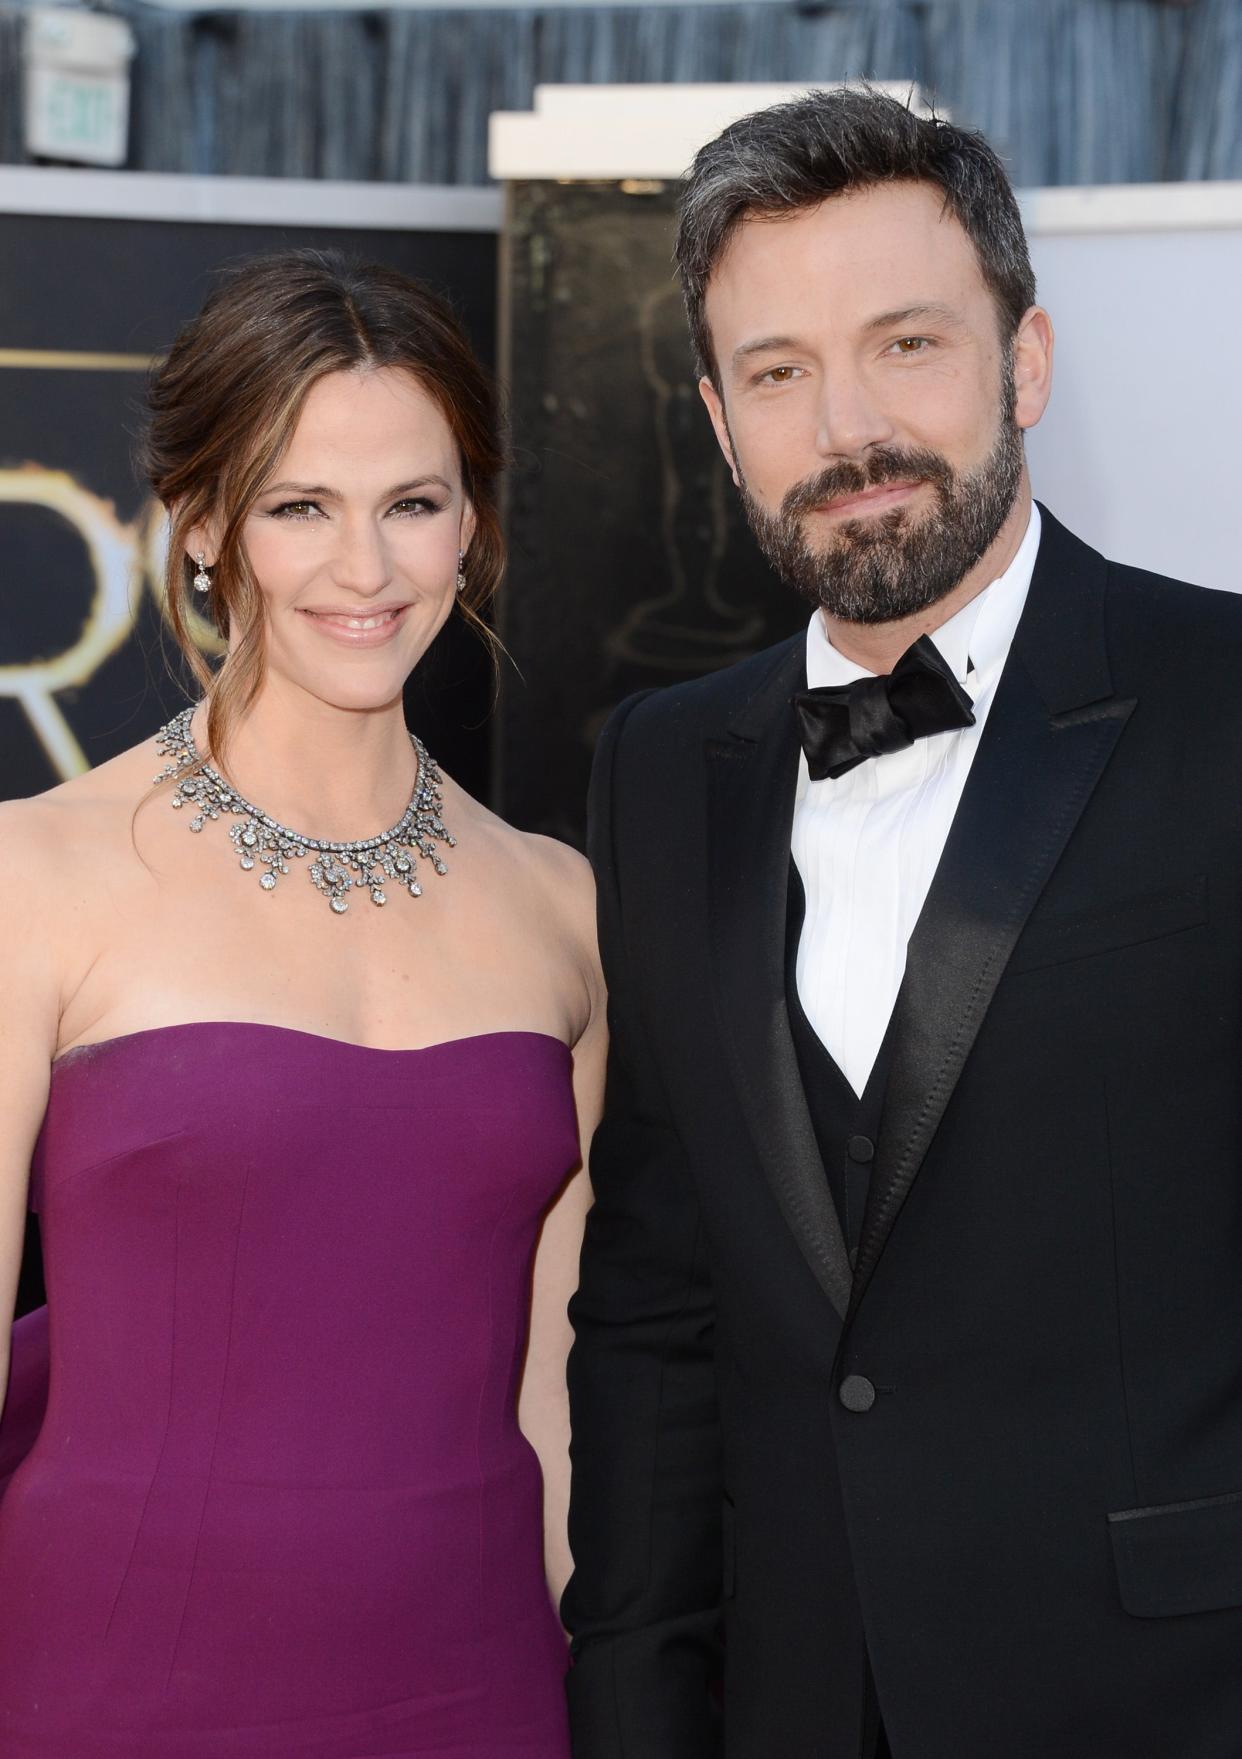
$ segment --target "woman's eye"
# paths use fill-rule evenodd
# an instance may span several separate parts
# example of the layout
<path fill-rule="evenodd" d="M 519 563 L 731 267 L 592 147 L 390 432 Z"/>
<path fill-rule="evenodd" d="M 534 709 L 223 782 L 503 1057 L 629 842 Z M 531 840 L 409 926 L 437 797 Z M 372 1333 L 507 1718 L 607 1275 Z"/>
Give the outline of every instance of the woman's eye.
<path fill-rule="evenodd" d="M 269 511 L 269 517 L 309 520 L 321 512 L 318 504 L 311 501 L 291 501 L 279 505 Z"/>
<path fill-rule="evenodd" d="M 390 511 L 401 516 L 417 516 L 441 511 L 440 503 L 421 497 L 416 498 L 404 499 L 394 504 Z"/>

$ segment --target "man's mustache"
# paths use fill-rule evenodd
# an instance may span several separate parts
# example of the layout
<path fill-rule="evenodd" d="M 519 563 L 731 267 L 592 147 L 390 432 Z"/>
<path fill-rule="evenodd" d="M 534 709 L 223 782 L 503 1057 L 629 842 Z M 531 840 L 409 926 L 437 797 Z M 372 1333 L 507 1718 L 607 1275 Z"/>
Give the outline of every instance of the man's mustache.
<path fill-rule="evenodd" d="M 780 517 L 785 520 L 795 520 L 835 498 L 857 494 L 888 483 L 912 481 L 929 482 L 939 487 L 950 485 L 954 478 L 953 469 L 944 457 L 929 449 L 876 448 L 863 462 L 842 461 L 792 486 L 782 499 Z"/>

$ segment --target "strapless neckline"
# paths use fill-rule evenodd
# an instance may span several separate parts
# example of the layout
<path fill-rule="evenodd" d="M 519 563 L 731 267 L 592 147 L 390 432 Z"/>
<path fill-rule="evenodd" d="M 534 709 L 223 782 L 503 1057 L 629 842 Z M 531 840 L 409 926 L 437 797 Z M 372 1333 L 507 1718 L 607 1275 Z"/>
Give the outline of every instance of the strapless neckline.
<path fill-rule="evenodd" d="M 571 1058 L 572 1048 L 554 1034 L 534 1029 L 500 1029 L 450 1038 L 415 1047 L 379 1047 L 275 1023 L 221 1019 L 183 1022 L 145 1028 L 75 1045 L 55 1059 L 51 1066 L 53 1078 L 64 1068 L 91 1064 L 99 1054 L 130 1046 L 138 1047 L 156 1037 L 183 1034 L 269 1034 L 363 1056 L 381 1058 L 421 1057 L 469 1046 L 483 1046 L 504 1040 L 530 1040 L 545 1043 Z"/>
<path fill-rule="evenodd" d="M 272 1759 L 273 1755 L 569 1759 L 563 1681 L 567 1654 L 543 1573 L 540 1464 L 517 1425 L 518 1384 L 528 1336 L 532 1265 L 544 1214 L 581 1161 L 569 1046 L 552 1033 L 509 1029 L 390 1050 L 258 1021 L 194 1020 L 96 1040 L 59 1059 L 31 1166 L 31 1201 L 40 1218 L 49 1293 L 46 1417 L 0 1501 L 0 1751 L 24 1759 Z"/>

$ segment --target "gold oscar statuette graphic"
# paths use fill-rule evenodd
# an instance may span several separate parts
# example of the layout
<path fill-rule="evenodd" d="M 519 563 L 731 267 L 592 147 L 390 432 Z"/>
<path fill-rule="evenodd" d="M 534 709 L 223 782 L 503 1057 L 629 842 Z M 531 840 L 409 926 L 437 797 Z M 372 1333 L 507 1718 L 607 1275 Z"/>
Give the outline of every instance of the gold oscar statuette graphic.
<path fill-rule="evenodd" d="M 85 620 L 68 635 L 62 651 L 0 666 L 0 696 L 18 700 L 57 776 L 63 780 L 82 773 L 91 766 L 55 698 L 57 692 L 84 685 L 133 633 L 143 587 L 148 585 L 166 621 L 165 571 L 168 529 L 162 507 L 149 501 L 131 525 L 119 520 L 112 503 L 92 493 L 63 471 L 29 465 L 0 471 L 0 504 L 23 504 L 44 507 L 70 524 L 84 543 L 92 573 L 91 599 Z M 205 654 L 219 656 L 225 646 L 213 628 L 192 608 L 188 618 L 193 638 Z"/>

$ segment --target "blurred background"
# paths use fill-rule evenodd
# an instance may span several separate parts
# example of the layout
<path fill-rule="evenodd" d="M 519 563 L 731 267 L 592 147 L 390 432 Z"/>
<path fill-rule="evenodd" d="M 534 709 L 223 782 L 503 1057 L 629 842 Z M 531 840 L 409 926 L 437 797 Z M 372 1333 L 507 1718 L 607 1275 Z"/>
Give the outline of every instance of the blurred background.
<path fill-rule="evenodd" d="M 334 245 L 426 278 L 449 296 L 509 395 L 514 460 L 506 502 L 513 563 L 495 615 L 513 659 L 496 684 L 481 643 L 451 622 L 409 687 L 409 718 L 445 767 L 514 822 L 580 842 L 591 747 L 606 715 L 627 692 L 724 665 L 794 630 L 805 612 L 768 574 L 746 532 L 695 390 L 670 253 L 678 180 L 696 146 L 735 116 L 811 85 L 870 77 L 989 135 L 1020 189 L 1041 289 L 1059 330 L 1054 407 L 1030 443 L 1036 490 L 1079 533 L 1120 558 L 1227 590 L 1239 586 L 1233 527 L 1242 377 L 1232 315 L 1242 277 L 1242 0 L 745 0 L 742 4 L 346 5 L 39 5 L 0 0 L 0 797 L 38 792 L 149 735 L 185 700 L 169 659 L 161 591 L 164 521 L 131 464 L 146 374 L 227 261 L 287 244 Z M 21 1305 L 38 1298 L 37 1255 L 31 1250 Z"/>
<path fill-rule="evenodd" d="M 628 690 L 722 665 L 789 631 L 802 611 L 769 577 L 743 528 L 694 389 L 669 252 L 678 177 L 698 144 L 737 114 L 809 85 L 868 77 L 989 134 L 1022 192 L 1043 296 L 1059 326 L 1061 371 L 1052 413 L 1032 444 L 1038 490 L 1085 536 L 1129 560 L 1232 587 L 1233 395 L 1242 388 L 1230 324 L 1242 261 L 1242 0 L 844 0 L 840 3 L 445 5 L 27 5 L 0 0 L 0 795 L 35 792 L 149 733 L 181 700 L 164 659 L 160 584 L 163 522 L 131 467 L 145 375 L 225 261 L 287 243 L 336 245 L 427 278 L 448 294 L 510 395 L 514 451 L 508 503 L 513 566 L 496 614 L 514 659 L 495 690 L 485 653 L 460 625 L 450 626 L 411 686 L 410 717 L 444 764 L 518 823 L 579 841 L 591 745 L 607 712 Z"/>

